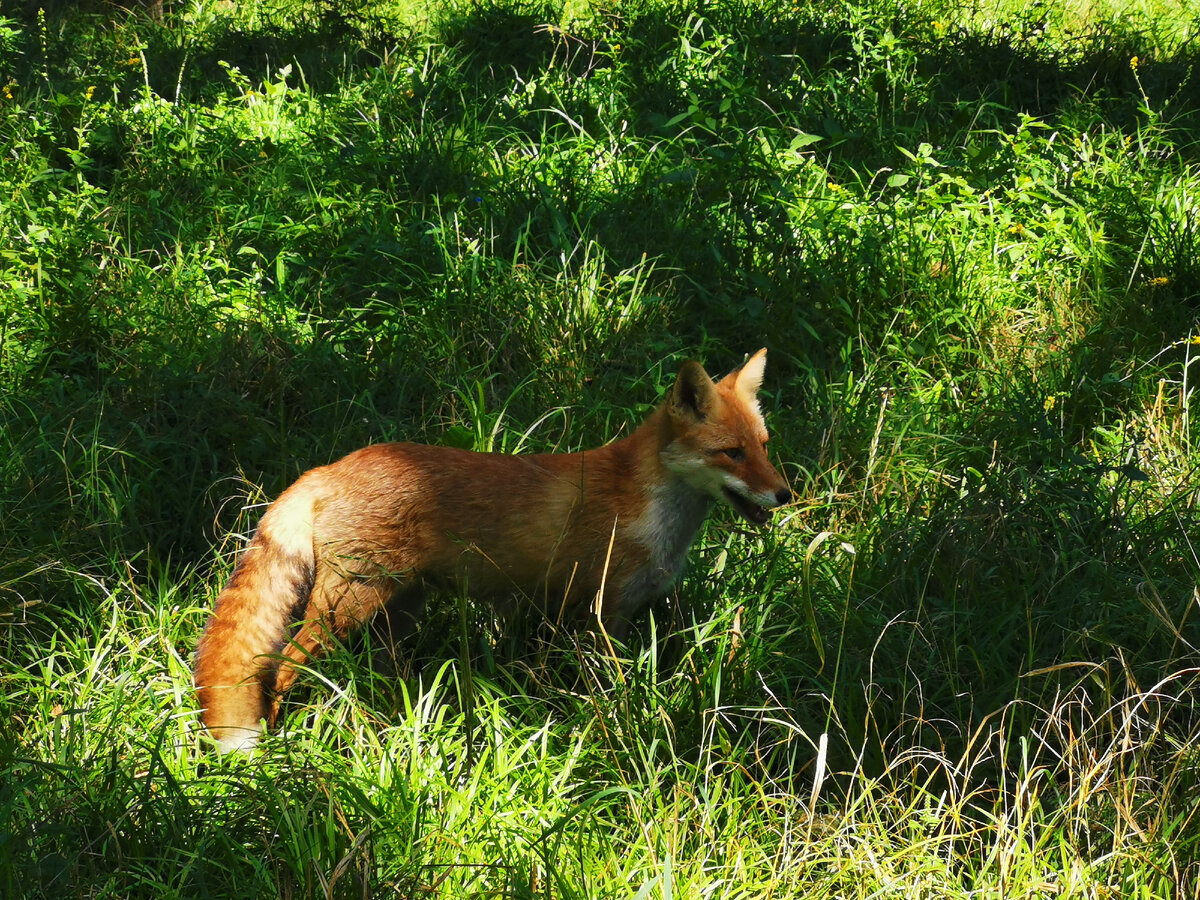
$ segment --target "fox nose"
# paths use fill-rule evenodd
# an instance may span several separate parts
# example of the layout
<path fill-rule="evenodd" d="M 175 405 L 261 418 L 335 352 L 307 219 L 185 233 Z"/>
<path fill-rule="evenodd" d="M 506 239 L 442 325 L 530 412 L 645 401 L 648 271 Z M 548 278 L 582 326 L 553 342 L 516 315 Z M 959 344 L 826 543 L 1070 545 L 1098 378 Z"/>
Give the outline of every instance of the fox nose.
<path fill-rule="evenodd" d="M 790 489 L 785 487 L 778 490 L 775 495 L 776 501 L 776 505 L 783 505 L 789 502 L 792 498 L 792 493 Z"/>

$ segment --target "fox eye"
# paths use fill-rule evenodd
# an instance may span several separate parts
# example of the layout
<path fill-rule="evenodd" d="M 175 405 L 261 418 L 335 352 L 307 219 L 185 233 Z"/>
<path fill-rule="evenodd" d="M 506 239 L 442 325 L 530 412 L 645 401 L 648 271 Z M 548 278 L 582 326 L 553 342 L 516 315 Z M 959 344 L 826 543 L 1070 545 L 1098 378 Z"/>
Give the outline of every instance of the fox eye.
<path fill-rule="evenodd" d="M 720 452 L 734 462 L 742 462 L 745 458 L 745 450 L 741 447 L 733 447 L 729 448 L 723 448 Z"/>

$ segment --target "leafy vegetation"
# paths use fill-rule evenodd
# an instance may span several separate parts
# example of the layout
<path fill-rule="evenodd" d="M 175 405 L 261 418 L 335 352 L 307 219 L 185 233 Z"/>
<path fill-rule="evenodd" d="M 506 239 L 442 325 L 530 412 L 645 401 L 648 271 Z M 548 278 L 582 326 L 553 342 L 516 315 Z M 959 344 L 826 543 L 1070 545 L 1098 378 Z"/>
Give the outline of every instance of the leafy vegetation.
<path fill-rule="evenodd" d="M 1177 897 L 1200 890 L 1198 444 L 1190 421 L 1200 343 L 1200 188 L 1196 16 L 1180 3 L 1087 5 L 681 0 L 229 4 L 198 0 L 154 16 L 107 6 L 3 7 L 0 39 L 0 895 L 128 897 L 388 896 L 489 897 Z M 714 514 L 678 590 L 618 657 L 447 596 L 404 647 L 369 633 L 307 675 L 262 754 L 219 759 L 199 741 L 189 671 L 197 634 L 263 504 L 303 471 L 371 441 L 400 438 L 514 451 L 576 449 L 621 435 L 653 406 L 688 355 L 719 372 L 764 344 L 770 348 L 764 408 L 798 500 L 759 533 Z"/>

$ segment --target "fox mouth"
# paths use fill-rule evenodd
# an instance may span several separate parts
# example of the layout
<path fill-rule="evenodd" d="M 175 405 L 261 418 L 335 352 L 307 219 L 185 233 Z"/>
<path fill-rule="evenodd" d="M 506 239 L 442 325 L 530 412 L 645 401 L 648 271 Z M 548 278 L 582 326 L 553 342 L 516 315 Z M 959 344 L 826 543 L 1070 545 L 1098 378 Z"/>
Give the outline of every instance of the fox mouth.
<path fill-rule="evenodd" d="M 747 499 L 743 496 L 727 487 L 722 487 L 723 496 L 731 507 L 746 520 L 757 525 L 765 524 L 770 518 L 770 510 L 759 505 Z"/>

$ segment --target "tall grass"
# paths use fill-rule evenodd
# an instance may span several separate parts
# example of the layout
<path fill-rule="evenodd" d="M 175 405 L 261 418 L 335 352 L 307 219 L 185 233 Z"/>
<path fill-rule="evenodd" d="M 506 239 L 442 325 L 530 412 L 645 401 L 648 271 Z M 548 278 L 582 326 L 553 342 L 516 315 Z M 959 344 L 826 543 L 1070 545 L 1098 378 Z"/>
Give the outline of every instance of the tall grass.
<path fill-rule="evenodd" d="M 1197 535 L 1193 407 L 1199 294 L 1195 16 L 1182 6 L 733 2 L 221 4 L 168 7 L 164 22 L 105 6 L 3 10 L 0 41 L 0 896 L 975 897 L 1182 897 L 1200 891 Z M 371 441 L 398 438 L 510 451 L 579 449 L 625 433 L 654 405 L 688 355 L 719 371 L 765 343 L 771 351 L 763 405 L 797 500 L 760 533 L 713 515 L 680 586 L 618 653 L 530 621 L 504 622 L 461 597 L 437 597 L 420 632 L 398 647 L 371 631 L 304 674 L 276 732 L 252 759 L 216 758 L 199 740 L 189 666 L 198 631 L 263 505 L 301 472 Z"/>

